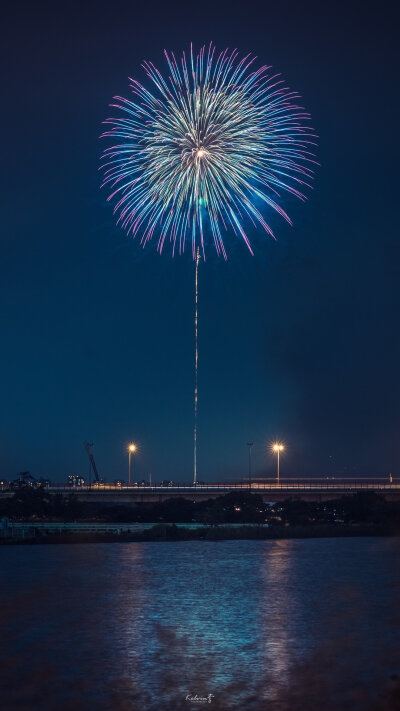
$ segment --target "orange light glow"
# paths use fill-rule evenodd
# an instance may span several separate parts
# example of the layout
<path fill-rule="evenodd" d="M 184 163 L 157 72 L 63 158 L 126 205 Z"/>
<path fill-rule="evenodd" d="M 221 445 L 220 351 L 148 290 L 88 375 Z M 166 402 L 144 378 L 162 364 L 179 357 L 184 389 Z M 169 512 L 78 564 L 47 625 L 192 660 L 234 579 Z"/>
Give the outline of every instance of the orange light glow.
<path fill-rule="evenodd" d="M 280 452 L 284 451 L 285 448 L 283 444 L 278 442 L 276 442 L 272 444 L 272 451 L 275 452 Z"/>

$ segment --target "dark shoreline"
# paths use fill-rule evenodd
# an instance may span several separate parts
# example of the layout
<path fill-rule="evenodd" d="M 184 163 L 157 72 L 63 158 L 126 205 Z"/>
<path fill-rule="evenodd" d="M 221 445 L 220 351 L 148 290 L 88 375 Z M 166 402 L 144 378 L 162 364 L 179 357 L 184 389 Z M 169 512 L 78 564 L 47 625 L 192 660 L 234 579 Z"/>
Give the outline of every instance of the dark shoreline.
<path fill-rule="evenodd" d="M 208 541 L 231 540 L 276 540 L 373 536 L 378 537 L 395 537 L 400 535 L 400 531 L 388 526 L 380 524 L 338 525 L 275 527 L 268 528 L 260 527 L 222 527 L 216 526 L 193 529 L 178 527 L 173 524 L 157 524 L 153 528 L 133 533 L 123 531 L 119 533 L 74 532 L 20 537 L 8 536 L 0 538 L 0 545 L 30 545 L 53 544 L 103 543 L 156 541 L 160 542 L 171 541 L 203 540 Z"/>

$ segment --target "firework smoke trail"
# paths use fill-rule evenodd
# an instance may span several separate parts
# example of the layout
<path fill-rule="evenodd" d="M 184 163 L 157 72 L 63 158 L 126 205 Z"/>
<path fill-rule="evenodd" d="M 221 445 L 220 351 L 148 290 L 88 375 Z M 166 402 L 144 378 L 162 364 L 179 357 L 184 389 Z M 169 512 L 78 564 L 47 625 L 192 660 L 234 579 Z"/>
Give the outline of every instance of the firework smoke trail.
<path fill-rule="evenodd" d="M 197 422 L 198 400 L 198 270 L 200 259 L 200 251 L 197 247 L 196 257 L 195 278 L 195 317 L 194 321 L 195 327 L 195 358 L 194 381 L 194 475 L 193 484 L 196 485 L 197 481 Z"/>
<path fill-rule="evenodd" d="M 298 95 L 287 87 L 278 74 L 273 74 L 268 66 L 254 67 L 255 57 L 248 55 L 240 59 L 237 50 L 218 52 L 212 44 L 195 54 L 191 46 L 188 58 L 184 51 L 180 60 L 165 51 L 168 70 L 165 76 L 148 60 L 142 66 L 153 85 L 151 90 L 134 79 L 130 79 L 133 100 L 116 96 L 113 105 L 119 116 L 105 120 L 108 128 L 103 135 L 114 142 L 102 154 L 103 185 L 111 191 L 107 199 L 113 203 L 118 224 L 133 237 L 139 235 L 143 247 L 157 235 L 157 248 L 161 252 L 167 240 L 172 244 L 172 253 L 183 252 L 187 241 L 191 244 L 193 260 L 199 246 L 203 257 L 209 236 L 219 256 L 227 257 L 223 234 L 227 232 L 242 239 L 253 254 L 246 230 L 259 227 L 273 237 L 265 212 L 275 211 L 291 224 L 290 218 L 279 203 L 282 191 L 304 200 L 303 187 L 310 186 L 312 175 L 314 135 L 309 123 L 310 116 L 297 103 Z"/>

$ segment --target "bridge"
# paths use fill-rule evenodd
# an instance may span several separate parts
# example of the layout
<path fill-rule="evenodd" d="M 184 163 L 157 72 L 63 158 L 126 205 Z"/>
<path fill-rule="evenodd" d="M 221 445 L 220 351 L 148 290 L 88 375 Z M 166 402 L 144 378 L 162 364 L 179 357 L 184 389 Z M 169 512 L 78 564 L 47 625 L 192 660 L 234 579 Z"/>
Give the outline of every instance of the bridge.
<path fill-rule="evenodd" d="M 278 502 L 289 498 L 293 498 L 311 501 L 326 501 L 361 492 L 374 492 L 383 496 L 387 500 L 400 500 L 400 483 L 388 482 L 387 478 L 378 480 L 317 480 L 313 479 L 303 480 L 282 480 L 279 484 L 274 481 L 206 484 L 191 485 L 187 484 L 175 484 L 167 486 L 156 485 L 154 486 L 133 484 L 129 485 L 95 484 L 88 486 L 73 487 L 53 485 L 47 489 L 53 493 L 60 493 L 66 496 L 73 493 L 82 501 L 125 505 L 132 504 L 161 502 L 171 498 L 182 498 L 194 501 L 200 501 L 220 496 L 231 492 L 260 494 L 265 502 Z"/>

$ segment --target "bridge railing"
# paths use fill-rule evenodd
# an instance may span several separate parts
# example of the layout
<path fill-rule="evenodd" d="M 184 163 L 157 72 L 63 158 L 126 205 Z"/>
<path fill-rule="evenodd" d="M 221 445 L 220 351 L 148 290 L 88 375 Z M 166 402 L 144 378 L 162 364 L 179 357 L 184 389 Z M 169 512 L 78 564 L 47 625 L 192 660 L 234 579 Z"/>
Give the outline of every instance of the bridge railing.
<path fill-rule="evenodd" d="M 177 491 L 196 491 L 213 492 L 217 490 L 226 492 L 234 490 L 247 491 L 251 490 L 256 492 L 269 491 L 322 490 L 320 491 L 339 490 L 347 491 L 374 490 L 391 490 L 400 488 L 400 483 L 381 480 L 343 480 L 327 481 L 310 479 L 306 481 L 295 480 L 279 482 L 274 481 L 243 483 L 219 483 L 195 484 L 197 485 L 175 483 L 171 485 L 154 485 L 142 484 L 120 485 L 107 484 L 93 485 L 85 485 L 76 487 L 59 484 L 54 484 L 47 488 L 51 491 L 86 492 L 105 492 L 109 491 L 134 492 L 147 491 L 163 493 Z"/>
<path fill-rule="evenodd" d="M 235 482 L 201 483 L 195 484 L 174 482 L 170 485 L 141 483 L 124 484 L 96 483 L 79 486 L 72 486 L 62 483 L 54 483 L 44 488 L 52 492 L 83 492 L 123 492 L 127 493 L 152 492 L 168 493 L 179 492 L 199 492 L 212 493 L 216 491 L 224 492 L 235 491 L 271 492 L 275 491 L 279 492 L 310 491 L 361 491 L 365 490 L 382 491 L 400 490 L 400 479 L 390 481 L 386 478 L 357 479 L 353 478 L 331 479 L 309 479 L 285 479 L 277 483 L 276 479 L 270 479 Z M 0 486 L 0 491 L 9 494 L 16 489 L 6 485 Z"/>

